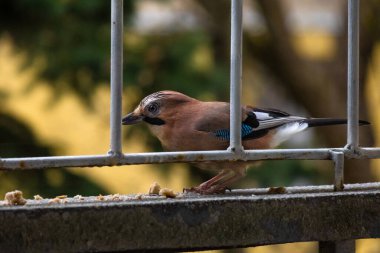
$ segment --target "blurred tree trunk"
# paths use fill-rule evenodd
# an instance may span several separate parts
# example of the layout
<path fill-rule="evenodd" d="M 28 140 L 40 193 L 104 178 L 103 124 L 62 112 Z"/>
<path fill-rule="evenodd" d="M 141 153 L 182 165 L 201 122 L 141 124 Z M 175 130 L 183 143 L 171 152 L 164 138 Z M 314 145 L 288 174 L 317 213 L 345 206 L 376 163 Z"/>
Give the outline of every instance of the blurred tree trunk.
<path fill-rule="evenodd" d="M 244 58 L 250 57 L 266 67 L 285 89 L 294 100 L 305 107 L 313 117 L 347 117 L 341 113 L 346 111 L 347 91 L 346 87 L 347 77 L 347 7 L 342 9 L 342 15 L 345 19 L 344 31 L 336 38 L 337 50 L 335 57 L 331 60 L 318 61 L 306 59 L 297 54 L 292 43 L 292 34 L 286 25 L 283 7 L 283 1 L 265 0 L 257 0 L 258 5 L 265 20 L 267 31 L 264 35 L 258 37 L 245 34 L 244 41 Z M 379 5 L 377 0 L 362 1 L 361 8 L 361 25 L 360 50 L 360 118 L 368 119 L 366 104 L 363 96 L 365 87 L 367 70 L 379 31 L 380 25 L 378 11 Z M 199 0 L 200 4 L 207 10 L 212 18 L 212 22 L 221 29 L 214 30 L 216 43 L 223 40 L 229 44 L 229 18 L 226 14 L 222 15 L 220 10 L 229 10 L 229 1 L 215 1 Z M 366 182 L 373 181 L 369 165 L 369 160 L 347 160 L 346 164 L 345 177 L 347 182 Z M 331 127 L 318 129 L 319 133 L 327 137 L 324 142 L 330 147 L 341 147 L 346 141 L 346 131 L 342 131 L 342 128 Z M 360 142 L 364 145 L 371 145 L 373 138 L 371 131 L 365 128 L 361 129 Z M 217 56 L 223 55 L 224 60 L 228 60 L 229 45 L 224 45 L 224 53 L 216 52 Z M 219 44 L 218 51 L 222 49 Z"/>

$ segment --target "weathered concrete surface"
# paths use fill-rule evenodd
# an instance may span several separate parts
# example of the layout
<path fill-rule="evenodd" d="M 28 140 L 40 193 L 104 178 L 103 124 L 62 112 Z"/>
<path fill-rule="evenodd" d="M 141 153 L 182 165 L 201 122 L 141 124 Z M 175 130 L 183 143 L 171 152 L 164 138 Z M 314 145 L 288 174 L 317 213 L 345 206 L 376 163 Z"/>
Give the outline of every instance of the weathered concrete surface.
<path fill-rule="evenodd" d="M 172 250 L 207 249 L 250 246 L 300 241 L 334 241 L 363 238 L 380 238 L 380 190 L 348 192 L 264 195 L 225 195 L 198 197 L 196 196 L 177 199 L 165 199 L 129 200 L 114 202 L 101 202 L 87 201 L 54 205 L 43 204 L 11 207 L 7 206 L 0 207 L 0 252 L 111 252 L 139 250 Z"/>

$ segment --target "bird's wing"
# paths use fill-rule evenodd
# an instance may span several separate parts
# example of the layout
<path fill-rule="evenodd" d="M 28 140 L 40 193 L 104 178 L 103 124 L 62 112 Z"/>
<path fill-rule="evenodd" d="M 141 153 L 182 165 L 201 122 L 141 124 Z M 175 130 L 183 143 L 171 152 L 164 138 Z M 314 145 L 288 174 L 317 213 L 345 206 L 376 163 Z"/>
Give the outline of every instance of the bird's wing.
<path fill-rule="evenodd" d="M 305 118 L 301 117 L 293 116 L 285 112 L 279 111 L 281 110 L 272 109 L 252 108 L 248 108 L 247 112 L 246 110 L 247 118 L 242 122 L 250 125 L 257 130 L 268 129 L 272 129 L 283 125 L 287 123 L 305 119 Z M 254 124 L 250 124 L 251 121 Z"/>
<path fill-rule="evenodd" d="M 242 139 L 245 140 L 256 139 L 264 136 L 271 130 L 282 126 L 288 123 L 297 122 L 302 122 L 305 118 L 294 116 L 282 111 L 274 109 L 264 109 L 260 108 L 246 107 L 244 110 L 245 118 L 242 122 Z M 197 130 L 202 131 L 212 132 L 216 138 L 223 140 L 229 140 L 230 135 L 229 126 L 224 124 L 223 128 L 218 124 L 214 124 L 208 123 L 211 119 L 207 120 L 203 120 L 202 124 L 198 125 Z M 228 117 L 223 121 L 229 122 L 229 118 L 228 113 L 222 117 Z M 205 125 L 214 127 L 209 127 L 205 128 Z"/>
<path fill-rule="evenodd" d="M 292 134 L 292 132 L 296 132 L 304 130 L 307 126 L 307 124 L 303 124 L 305 118 L 291 115 L 285 112 L 275 109 L 269 109 L 257 108 L 248 107 L 246 110 L 247 117 L 242 123 L 242 129 L 244 125 L 248 125 L 252 128 L 250 132 L 242 132 L 242 136 L 243 140 L 257 139 L 266 135 L 270 130 L 282 127 L 283 132 L 287 134 Z M 284 127 L 285 125 L 290 126 L 285 128 Z M 288 124 L 290 123 L 297 123 L 295 124 Z"/>

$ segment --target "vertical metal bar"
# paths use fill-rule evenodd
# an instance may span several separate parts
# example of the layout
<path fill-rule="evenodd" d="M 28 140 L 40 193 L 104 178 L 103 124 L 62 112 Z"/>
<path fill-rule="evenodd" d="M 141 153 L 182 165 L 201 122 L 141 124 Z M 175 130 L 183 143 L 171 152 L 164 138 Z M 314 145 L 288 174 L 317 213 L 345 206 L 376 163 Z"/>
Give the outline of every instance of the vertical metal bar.
<path fill-rule="evenodd" d="M 348 5 L 348 124 L 347 128 L 348 132 L 347 139 L 347 148 L 355 150 L 358 146 L 359 140 L 358 136 L 359 114 L 359 8 L 360 0 L 349 0 Z"/>
<path fill-rule="evenodd" d="M 232 0 L 231 5 L 231 55 L 230 78 L 230 145 L 229 150 L 236 152 L 242 151 L 241 130 L 241 120 L 242 116 L 241 105 L 241 97 L 242 75 L 242 12 L 243 0 Z"/>
<path fill-rule="evenodd" d="M 355 240 L 346 240 L 344 241 L 337 241 L 335 242 L 331 241 L 327 241 L 319 242 L 319 253 L 355 253 Z"/>
<path fill-rule="evenodd" d="M 111 3 L 111 76 L 110 80 L 111 84 L 110 127 L 110 148 L 109 155 L 117 155 L 122 153 L 121 142 L 121 123 L 122 113 L 121 109 L 122 105 L 122 86 L 123 74 L 122 70 L 123 58 L 123 0 L 112 0 Z"/>
<path fill-rule="evenodd" d="M 355 245 L 355 240 L 347 240 L 343 241 L 339 241 L 335 242 L 336 246 L 336 252 L 339 253 L 355 253 L 356 243 Z"/>
<path fill-rule="evenodd" d="M 342 191 L 344 187 L 344 154 L 343 152 L 335 151 L 331 151 L 331 157 L 334 163 L 334 190 L 337 191 Z"/>

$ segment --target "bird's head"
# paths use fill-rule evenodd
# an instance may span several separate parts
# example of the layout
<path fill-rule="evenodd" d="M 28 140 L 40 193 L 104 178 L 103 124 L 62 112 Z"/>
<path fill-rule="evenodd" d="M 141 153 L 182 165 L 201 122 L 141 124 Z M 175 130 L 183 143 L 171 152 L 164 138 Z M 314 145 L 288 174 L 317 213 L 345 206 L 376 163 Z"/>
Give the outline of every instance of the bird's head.
<path fill-rule="evenodd" d="M 159 126 L 167 124 L 165 123 L 172 118 L 176 111 L 176 107 L 180 104 L 191 101 L 195 101 L 196 100 L 183 94 L 178 92 L 172 91 L 160 91 L 149 95 L 143 99 L 141 101 L 134 111 L 126 115 L 122 120 L 122 125 L 129 125 L 136 124 L 140 122 L 144 121 L 151 125 Z"/>

